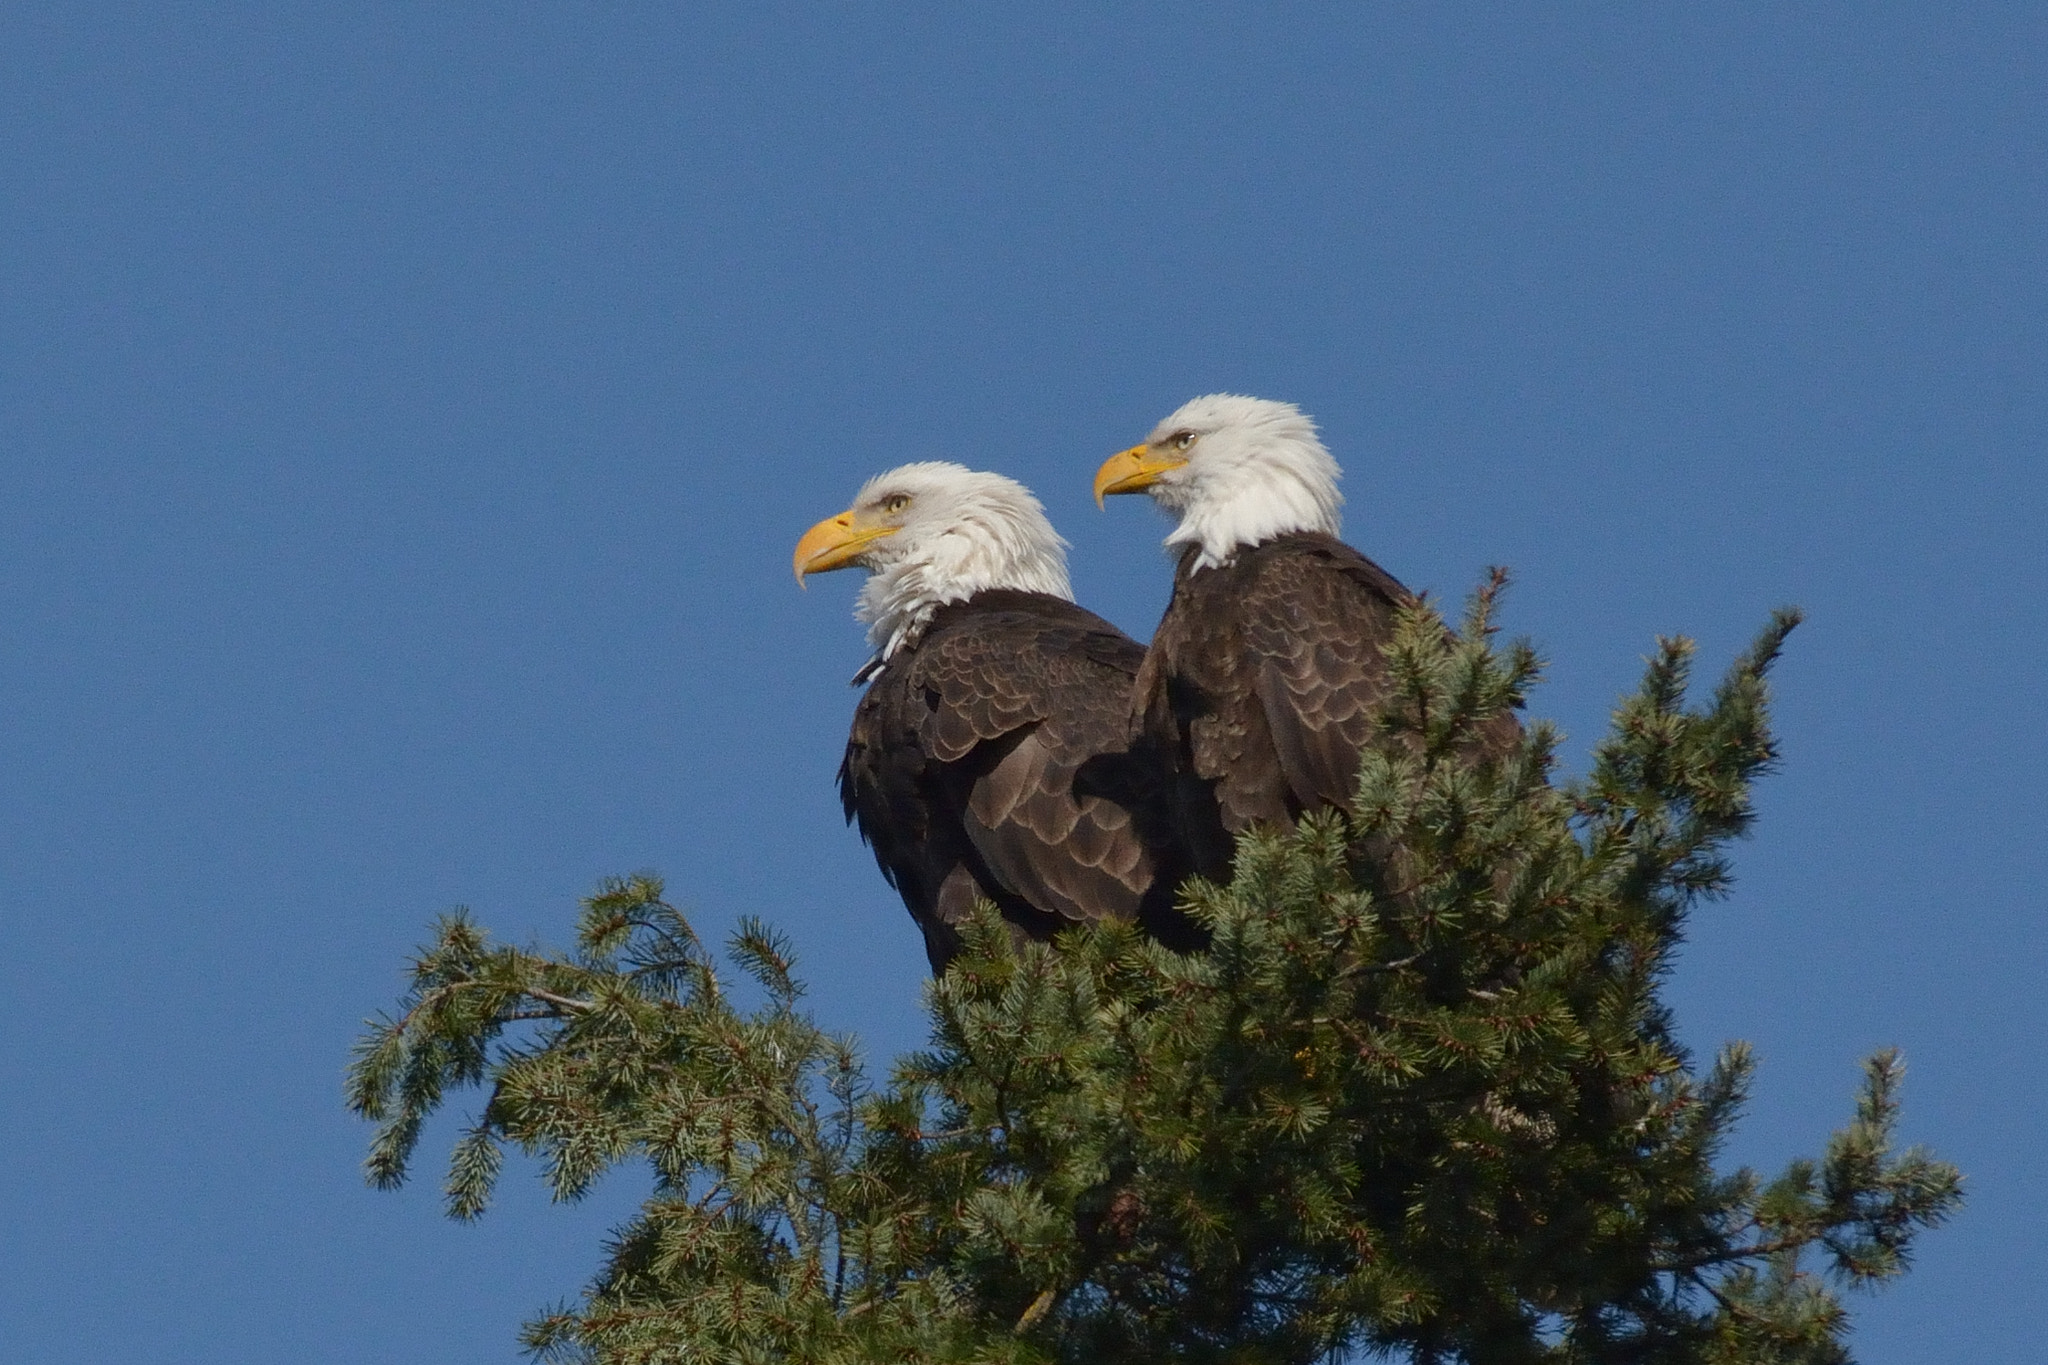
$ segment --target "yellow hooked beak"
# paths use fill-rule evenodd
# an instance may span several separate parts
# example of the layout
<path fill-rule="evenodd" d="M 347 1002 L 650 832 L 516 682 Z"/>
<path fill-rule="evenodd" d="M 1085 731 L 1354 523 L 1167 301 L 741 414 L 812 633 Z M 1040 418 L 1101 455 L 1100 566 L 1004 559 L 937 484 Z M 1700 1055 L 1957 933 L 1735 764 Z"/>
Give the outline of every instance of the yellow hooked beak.
<path fill-rule="evenodd" d="M 850 510 L 817 523 L 802 536 L 795 548 L 793 566 L 799 585 L 803 586 L 806 575 L 844 568 L 854 563 L 865 546 L 874 540 L 894 534 L 897 528 L 885 526 L 857 526 L 854 511 Z"/>
<path fill-rule="evenodd" d="M 1098 507 L 1102 506 L 1106 495 L 1139 492 L 1153 484 L 1162 474 L 1186 465 L 1187 460 L 1155 452 L 1150 445 L 1140 445 L 1114 455 L 1101 466 L 1094 481 L 1094 494 Z"/>

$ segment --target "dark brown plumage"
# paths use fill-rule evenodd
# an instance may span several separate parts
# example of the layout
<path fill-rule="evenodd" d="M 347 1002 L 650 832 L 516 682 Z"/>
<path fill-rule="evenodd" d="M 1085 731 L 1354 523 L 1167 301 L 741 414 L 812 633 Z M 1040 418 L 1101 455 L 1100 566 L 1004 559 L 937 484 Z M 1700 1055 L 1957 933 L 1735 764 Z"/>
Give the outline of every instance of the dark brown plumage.
<path fill-rule="evenodd" d="M 1165 766 L 1130 752 L 1128 697 L 1145 651 L 1109 623 L 1070 602 L 1042 593 L 995 589 L 937 608 L 927 626 L 882 664 L 857 708 L 839 778 L 842 804 L 922 930 L 933 969 L 940 972 L 960 947 L 960 928 L 979 896 L 993 901 L 1016 933 L 1040 940 L 1079 922 L 1133 917 L 1169 945 L 1192 946 L 1200 937 L 1173 909 L 1174 888 L 1189 869 Z"/>
<path fill-rule="evenodd" d="M 1174 592 L 1133 691 L 1138 733 L 1213 787 L 1222 827 L 1233 836 L 1258 823 L 1288 824 L 1306 811 L 1348 804 L 1377 713 L 1386 699 L 1387 673 L 1381 650 L 1392 634 L 1397 610 L 1414 598 L 1395 578 L 1354 549 L 1328 535 L 1297 530 L 1240 551 L 1229 564 L 1196 569 L 1200 546 L 1189 546 L 1176 569 Z M 1227 876 L 1230 848 L 1227 840 L 1198 848 L 1193 861 L 1206 876 Z"/>

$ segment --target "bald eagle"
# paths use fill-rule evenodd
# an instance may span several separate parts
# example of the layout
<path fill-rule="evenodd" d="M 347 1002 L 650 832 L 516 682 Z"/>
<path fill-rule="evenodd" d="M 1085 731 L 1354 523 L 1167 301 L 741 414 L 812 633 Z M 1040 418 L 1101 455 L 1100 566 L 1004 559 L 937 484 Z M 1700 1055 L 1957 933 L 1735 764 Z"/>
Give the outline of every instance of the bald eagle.
<path fill-rule="evenodd" d="M 940 973 L 961 946 L 960 928 L 979 897 L 995 903 L 1015 934 L 1041 940 L 1070 925 L 1109 918 L 1136 919 L 1169 945 L 1192 946 L 1198 935 L 1173 908 L 1174 889 L 1189 870 L 1174 838 L 1167 769 L 1130 746 L 1128 698 L 1145 650 L 1113 626 L 1072 602 L 1061 540 L 1034 495 L 1013 480 L 947 462 L 908 464 L 869 480 L 848 510 L 814 525 L 799 541 L 793 558 L 797 577 L 856 565 L 870 572 L 856 608 L 877 654 L 854 682 L 867 681 L 837 778 L 843 805 L 923 933 L 933 970 Z"/>
<path fill-rule="evenodd" d="M 1223 826 L 1234 836 L 1257 823 L 1288 824 L 1308 810 L 1347 806 L 1389 682 L 1381 651 L 1411 593 L 1384 569 L 1339 540 L 1340 471 L 1309 418 L 1292 404 L 1226 394 L 1195 398 L 1159 424 L 1145 442 L 1104 462 L 1095 479 L 1096 497 L 1144 491 L 1180 521 L 1165 543 L 1179 550 L 1172 597 L 1133 688 L 1134 727 L 1214 788 Z M 1216 847 L 1197 859 L 1205 875 L 1221 875 Z"/>

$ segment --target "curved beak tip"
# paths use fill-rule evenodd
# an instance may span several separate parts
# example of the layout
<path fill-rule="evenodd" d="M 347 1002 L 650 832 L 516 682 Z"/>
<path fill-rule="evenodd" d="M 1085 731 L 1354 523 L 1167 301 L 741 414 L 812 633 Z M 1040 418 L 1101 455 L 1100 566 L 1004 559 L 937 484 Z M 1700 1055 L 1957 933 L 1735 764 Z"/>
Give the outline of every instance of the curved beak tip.
<path fill-rule="evenodd" d="M 793 568 L 800 587 L 806 587 L 808 574 L 843 568 L 856 563 L 863 546 L 882 535 L 891 534 L 888 530 L 856 529 L 851 513 L 843 513 L 820 522 L 808 530 L 796 545 L 793 557 Z"/>
<path fill-rule="evenodd" d="M 1117 453 L 1103 463 L 1096 474 L 1093 487 L 1095 500 L 1099 508 L 1104 506 L 1106 495 L 1140 492 L 1151 484 L 1159 471 L 1147 462 L 1148 448 L 1141 446 Z"/>

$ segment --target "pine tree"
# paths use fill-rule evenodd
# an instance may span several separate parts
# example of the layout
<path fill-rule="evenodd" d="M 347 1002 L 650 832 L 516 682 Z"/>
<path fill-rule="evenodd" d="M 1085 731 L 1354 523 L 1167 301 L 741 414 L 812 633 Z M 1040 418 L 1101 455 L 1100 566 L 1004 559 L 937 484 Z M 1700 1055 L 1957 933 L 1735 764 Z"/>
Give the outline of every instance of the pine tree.
<path fill-rule="evenodd" d="M 1496 743 L 1539 671 L 1530 648 L 1494 642 L 1495 575 L 1453 636 L 1427 602 L 1409 611 L 1387 656 L 1398 684 L 1349 812 L 1242 839 L 1230 885 L 1190 884 L 1183 901 L 1212 936 L 1208 951 L 1177 955 L 1122 924 L 1073 931 L 1051 946 L 1014 943 L 991 913 L 929 996 L 932 1042 L 873 1085 L 850 1044 L 805 1014 L 788 944 L 758 922 L 741 925 L 728 960 L 767 992 L 758 1008 L 735 1004 L 718 962 L 648 874 L 609 882 L 585 903 L 573 953 L 497 946 L 463 913 L 440 922 L 398 1013 L 374 1022 L 350 1070 L 349 1104 L 378 1126 L 367 1169 L 381 1188 L 404 1181 L 425 1119 L 457 1088 L 482 1087 L 483 1109 L 455 1148 L 446 1187 L 451 1215 L 484 1212 L 507 1144 L 541 1158 L 557 1198 L 574 1199 L 611 1166 L 645 1160 L 654 1188 L 579 1301 L 528 1324 L 524 1340 L 541 1358 L 611 1362 L 1308 1362 L 1381 1354 L 1428 1364 L 1846 1362 L 1843 1289 L 1900 1275 L 1917 1234 L 1956 1209 L 1960 1176 L 1919 1149 L 1896 1150 L 1898 1055 L 1870 1058 L 1851 1122 L 1772 1180 L 1714 1164 L 1743 1103 L 1753 1063 L 1739 1043 L 1697 1070 L 1659 997 L 1690 912 L 1728 889 L 1727 846 L 1751 824 L 1750 784 L 1774 763 L 1764 677 L 1797 616 L 1780 612 L 1703 706 L 1687 706 L 1690 643 L 1665 639 L 1581 781 L 1557 781 L 1554 730 L 1540 722 Z"/>

